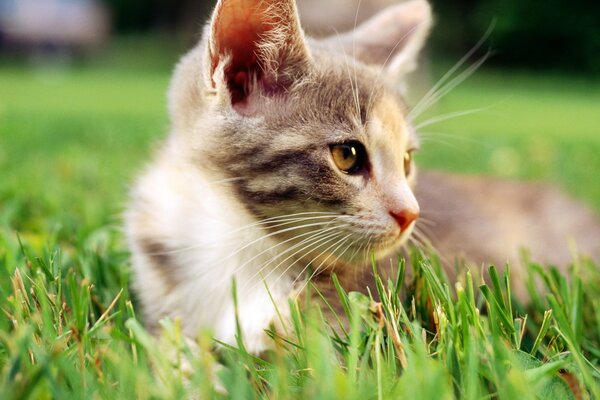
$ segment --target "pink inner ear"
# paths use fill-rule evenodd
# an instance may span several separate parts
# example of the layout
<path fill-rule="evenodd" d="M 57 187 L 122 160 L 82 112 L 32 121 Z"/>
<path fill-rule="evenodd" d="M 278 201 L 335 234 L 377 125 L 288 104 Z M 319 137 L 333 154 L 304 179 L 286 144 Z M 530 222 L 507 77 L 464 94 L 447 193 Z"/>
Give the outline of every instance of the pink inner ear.
<path fill-rule="evenodd" d="M 257 5 L 249 5 L 242 1 L 231 1 L 224 4 L 218 15 L 214 32 L 218 54 L 213 55 L 213 67 L 215 67 L 223 56 L 230 55 L 231 59 L 229 64 L 225 69 L 224 73 L 231 96 L 233 105 L 244 102 L 248 97 L 251 83 L 260 81 L 262 74 L 261 64 L 257 57 L 257 43 L 265 33 L 273 27 L 265 16 L 267 10 L 259 9 L 261 2 Z"/>

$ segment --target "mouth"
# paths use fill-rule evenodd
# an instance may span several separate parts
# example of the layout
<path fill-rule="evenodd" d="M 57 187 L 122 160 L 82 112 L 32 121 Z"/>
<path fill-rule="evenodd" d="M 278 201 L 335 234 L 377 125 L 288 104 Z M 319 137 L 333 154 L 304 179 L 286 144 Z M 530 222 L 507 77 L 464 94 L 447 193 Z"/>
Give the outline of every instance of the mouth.
<path fill-rule="evenodd" d="M 305 260 L 310 260 L 310 264 L 316 264 L 320 268 L 331 264 L 335 264 L 361 266 L 369 263 L 372 256 L 379 259 L 392 255 L 397 254 L 402 247 L 407 243 L 415 226 L 415 221 L 402 230 L 398 229 L 374 233 L 367 235 L 361 234 L 341 237 L 345 240 L 338 241 L 332 239 L 323 246 L 300 257 Z"/>
<path fill-rule="evenodd" d="M 364 239 L 361 243 L 348 246 L 348 249 L 338 260 L 350 264 L 362 264 L 370 262 L 371 256 L 374 255 L 376 259 L 381 259 L 398 252 L 408 241 L 416 224 L 414 222 L 402 231 L 398 230 L 381 235 L 374 235 L 369 238 Z"/>
<path fill-rule="evenodd" d="M 372 251 L 375 253 L 375 257 L 379 259 L 390 255 L 394 253 L 399 251 L 408 241 L 413 231 L 416 222 L 412 222 L 410 225 L 403 230 L 398 230 L 392 234 L 388 235 L 382 239 L 380 243 L 374 247 Z"/>

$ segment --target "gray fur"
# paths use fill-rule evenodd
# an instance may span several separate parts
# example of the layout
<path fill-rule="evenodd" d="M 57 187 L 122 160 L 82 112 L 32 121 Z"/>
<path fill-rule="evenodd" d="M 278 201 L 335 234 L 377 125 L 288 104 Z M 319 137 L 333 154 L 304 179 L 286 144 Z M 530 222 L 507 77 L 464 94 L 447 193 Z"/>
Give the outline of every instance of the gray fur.
<path fill-rule="evenodd" d="M 431 11 L 425 0 L 414 0 L 389 9 L 352 33 L 322 42 L 304 38 L 292 0 L 220 0 L 198 46 L 183 58 L 176 69 L 169 94 L 171 134 L 135 187 L 127 217 L 127 234 L 133 257 L 135 283 L 149 326 L 155 326 L 162 317 L 182 318 L 184 334 L 194 336 L 199 328 L 212 328 L 219 339 L 234 344 L 236 334 L 229 288 L 234 277 L 239 284 L 241 325 L 250 351 L 261 352 L 265 345 L 264 329 L 275 317 L 272 301 L 285 302 L 302 287 L 307 268 L 316 265 L 316 281 L 333 296 L 328 275 L 335 269 L 347 287 L 364 291 L 370 283 L 369 255 L 395 258 L 415 225 L 400 228 L 394 213 L 406 210 L 417 216 L 420 205 L 434 225 L 429 239 L 441 252 L 451 275 L 454 257 L 464 256 L 469 262 L 500 262 L 507 257 L 516 258 L 518 246 L 527 245 L 541 261 L 567 264 L 569 255 L 559 248 L 566 234 L 571 232 L 585 250 L 597 255 L 600 224 L 595 216 L 553 190 L 504 182 L 427 173 L 420 176 L 404 171 L 404 154 L 418 147 L 418 140 L 393 77 L 413 69 L 431 22 Z M 368 168 L 360 175 L 344 174 L 333 162 L 329 146 L 350 141 L 360 141 L 368 153 Z M 255 52 L 261 70 L 234 63 L 242 37 L 233 37 L 226 27 L 247 22 L 260 27 Z M 283 216 L 302 216 L 277 225 Z M 242 82 L 235 81 L 235 72 L 244 72 Z M 270 285 L 273 298 L 265 292 L 264 285 Z M 417 201 L 412 193 L 417 181 Z M 385 37 L 377 33 L 380 25 Z"/>

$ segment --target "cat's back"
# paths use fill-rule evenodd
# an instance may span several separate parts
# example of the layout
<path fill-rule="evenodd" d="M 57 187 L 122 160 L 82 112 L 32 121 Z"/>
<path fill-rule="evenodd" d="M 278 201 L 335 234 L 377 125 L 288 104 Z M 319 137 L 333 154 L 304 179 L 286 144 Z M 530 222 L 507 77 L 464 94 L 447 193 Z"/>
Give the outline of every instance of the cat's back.
<path fill-rule="evenodd" d="M 522 182 L 513 182 L 487 177 L 465 176 L 429 171 L 421 171 L 416 191 L 422 208 L 422 213 L 432 245 L 448 257 L 463 255 L 466 259 L 479 263 L 494 263 L 502 265 L 507 261 L 518 262 L 521 249 L 528 249 L 533 261 L 564 267 L 572 261 L 572 251 L 576 248 L 579 253 L 596 259 L 600 258 L 600 219 L 590 208 L 566 195 L 561 191 L 548 185 Z"/>

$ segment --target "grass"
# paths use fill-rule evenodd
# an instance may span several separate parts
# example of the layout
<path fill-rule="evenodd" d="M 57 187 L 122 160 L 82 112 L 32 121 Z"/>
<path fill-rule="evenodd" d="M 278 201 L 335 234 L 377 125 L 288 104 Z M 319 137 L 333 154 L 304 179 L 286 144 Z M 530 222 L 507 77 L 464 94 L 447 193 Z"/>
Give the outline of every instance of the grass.
<path fill-rule="evenodd" d="M 415 280 L 405 281 L 401 262 L 397 279 L 378 283 L 380 304 L 365 296 L 340 290 L 352 327 L 348 333 L 333 334 L 315 307 L 306 304 L 307 312 L 301 312 L 295 303 L 293 334 L 284 339 L 273 334 L 274 350 L 260 359 L 249 355 L 240 346 L 215 353 L 209 333 L 200 336 L 201 357 L 189 357 L 189 349 L 181 339 L 177 321 L 164 322 L 165 337 L 159 342 L 144 330 L 129 289 L 128 255 L 119 228 L 128 183 L 149 156 L 154 142 L 163 137 L 168 126 L 164 102 L 170 64 L 143 48 L 137 62 L 106 57 L 102 62 L 79 65 L 66 70 L 31 69 L 19 64 L 0 64 L 0 310 L 0 398 L 185 398 L 194 393 L 216 398 L 211 376 L 218 374 L 231 398 L 436 398 L 600 398 L 600 300 L 600 273 L 597 266 L 580 259 L 570 282 L 551 269 L 529 263 L 530 278 L 546 288 L 546 296 L 531 285 L 532 304 L 525 306 L 512 301 L 506 276 L 492 272 L 486 285 L 466 271 L 456 285 L 446 281 L 435 258 L 415 255 Z M 600 137 L 595 133 L 600 120 L 600 82 L 576 78 L 543 76 L 482 70 L 443 100 L 433 112 L 438 114 L 484 107 L 484 111 L 427 127 L 419 164 L 461 172 L 487 173 L 518 179 L 535 179 L 557 183 L 599 210 Z M 216 356 L 223 367 L 214 372 Z M 183 360 L 187 359 L 193 368 L 183 368 Z M 138 60 L 153 60 L 150 66 Z"/>

